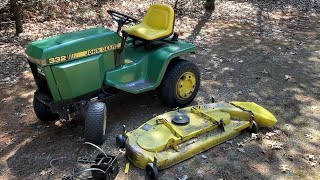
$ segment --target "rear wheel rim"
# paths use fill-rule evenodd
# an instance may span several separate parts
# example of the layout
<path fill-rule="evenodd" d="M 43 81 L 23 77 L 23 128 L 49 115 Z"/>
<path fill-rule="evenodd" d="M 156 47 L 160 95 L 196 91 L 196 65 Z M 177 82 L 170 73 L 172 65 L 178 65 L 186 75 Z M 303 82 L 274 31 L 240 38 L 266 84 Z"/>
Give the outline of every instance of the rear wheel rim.
<path fill-rule="evenodd" d="M 196 77 L 194 73 L 192 72 L 184 72 L 179 78 L 176 85 L 176 96 L 181 100 L 186 100 L 191 97 L 196 87 Z"/>

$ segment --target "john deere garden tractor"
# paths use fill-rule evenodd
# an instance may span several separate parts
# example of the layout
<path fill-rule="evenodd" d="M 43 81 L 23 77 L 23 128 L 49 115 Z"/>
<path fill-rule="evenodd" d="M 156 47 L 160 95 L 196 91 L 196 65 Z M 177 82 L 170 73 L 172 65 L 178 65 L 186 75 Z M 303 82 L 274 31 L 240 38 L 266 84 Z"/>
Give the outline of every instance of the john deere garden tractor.
<path fill-rule="evenodd" d="M 193 62 L 180 58 L 181 55 L 195 52 L 195 45 L 178 40 L 178 34 L 173 33 L 175 16 L 173 10 L 169 5 L 155 4 L 150 6 L 141 22 L 130 16 L 111 10 L 107 11 L 113 20 L 117 22 L 118 26 L 117 32 L 101 27 L 94 28 L 60 35 L 33 42 L 26 47 L 26 53 L 37 87 L 33 102 L 35 114 L 41 121 L 52 121 L 60 118 L 68 120 L 71 113 L 83 112 L 85 123 L 85 139 L 96 144 L 101 144 L 105 138 L 107 108 L 103 100 L 113 94 L 115 90 L 137 94 L 153 90 L 157 91 L 160 98 L 166 104 L 172 107 L 183 107 L 192 102 L 197 93 L 200 82 L 199 70 Z M 136 25 L 123 29 L 123 25 L 136 22 Z"/>

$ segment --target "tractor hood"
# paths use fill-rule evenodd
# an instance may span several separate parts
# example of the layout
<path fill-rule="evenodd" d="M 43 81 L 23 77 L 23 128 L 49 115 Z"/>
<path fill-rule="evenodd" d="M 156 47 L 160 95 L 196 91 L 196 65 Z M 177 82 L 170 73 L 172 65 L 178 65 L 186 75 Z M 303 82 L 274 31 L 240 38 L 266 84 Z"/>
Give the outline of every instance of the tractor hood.
<path fill-rule="evenodd" d="M 29 60 L 37 64 L 41 65 L 45 65 L 61 63 L 67 61 L 97 54 L 107 51 L 116 49 L 120 48 L 121 42 L 121 37 L 116 33 L 107 29 L 100 27 L 59 35 L 33 42 L 27 45 L 26 49 L 26 53 Z"/>

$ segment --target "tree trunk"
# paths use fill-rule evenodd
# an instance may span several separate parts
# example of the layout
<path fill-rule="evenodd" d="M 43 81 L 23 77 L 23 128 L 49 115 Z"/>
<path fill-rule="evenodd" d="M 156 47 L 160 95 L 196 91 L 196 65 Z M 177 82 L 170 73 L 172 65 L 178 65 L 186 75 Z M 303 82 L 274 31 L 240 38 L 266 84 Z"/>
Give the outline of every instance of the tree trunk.
<path fill-rule="evenodd" d="M 15 22 L 16 30 L 16 35 L 20 34 L 19 33 L 23 32 L 22 23 L 20 13 L 20 8 L 17 2 L 17 0 L 10 0 L 10 10 Z"/>
<path fill-rule="evenodd" d="M 211 10 L 212 12 L 215 8 L 215 0 L 206 0 L 205 5 L 204 5 L 206 10 L 209 11 Z"/>
<path fill-rule="evenodd" d="M 178 1 L 179 0 L 176 0 L 174 4 L 174 8 L 172 9 L 176 10 L 177 9 Z"/>

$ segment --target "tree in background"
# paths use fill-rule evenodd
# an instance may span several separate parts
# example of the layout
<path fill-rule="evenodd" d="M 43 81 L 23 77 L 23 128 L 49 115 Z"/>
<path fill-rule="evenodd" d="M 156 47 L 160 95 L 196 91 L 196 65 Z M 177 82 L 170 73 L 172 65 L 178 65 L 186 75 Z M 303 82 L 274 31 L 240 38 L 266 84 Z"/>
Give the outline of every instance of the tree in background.
<path fill-rule="evenodd" d="M 18 3 L 17 0 L 10 0 L 10 11 L 12 15 L 15 22 L 16 30 L 16 35 L 18 35 L 23 32 L 23 30 L 20 12 L 20 8 Z"/>
<path fill-rule="evenodd" d="M 206 10 L 214 10 L 215 8 L 215 0 L 206 0 L 205 5 L 204 6 Z"/>

